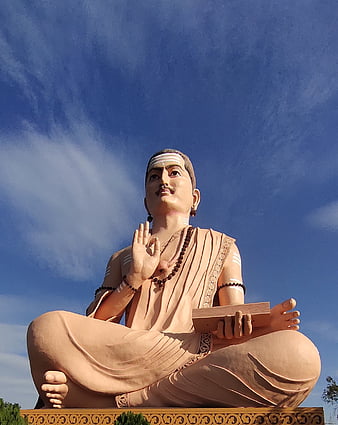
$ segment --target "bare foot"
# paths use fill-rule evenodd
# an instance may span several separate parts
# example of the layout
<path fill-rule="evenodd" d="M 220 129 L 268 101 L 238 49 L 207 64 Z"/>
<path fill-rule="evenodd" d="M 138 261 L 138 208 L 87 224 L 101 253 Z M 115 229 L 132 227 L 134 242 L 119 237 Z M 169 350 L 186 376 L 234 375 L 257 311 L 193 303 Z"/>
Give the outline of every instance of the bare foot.
<path fill-rule="evenodd" d="M 296 307 L 296 299 L 291 298 L 279 304 L 278 304 L 271 309 L 271 322 L 270 326 L 273 331 L 278 330 L 287 330 L 285 329 L 294 330 L 299 330 L 299 325 L 300 321 L 299 316 L 300 316 L 300 312 L 293 309 Z"/>
<path fill-rule="evenodd" d="M 68 392 L 68 388 L 66 375 L 60 371 L 47 371 L 44 375 L 45 383 L 41 385 L 41 389 L 45 394 L 45 398 L 47 398 L 50 404 L 54 408 L 60 408 L 64 407 L 63 402 Z"/>

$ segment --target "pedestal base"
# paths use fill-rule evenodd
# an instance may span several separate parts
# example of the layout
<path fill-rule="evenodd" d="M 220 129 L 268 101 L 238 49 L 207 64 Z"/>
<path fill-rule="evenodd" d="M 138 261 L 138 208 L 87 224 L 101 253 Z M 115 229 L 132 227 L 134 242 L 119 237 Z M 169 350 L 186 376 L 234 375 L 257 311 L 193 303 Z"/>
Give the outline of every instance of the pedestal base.
<path fill-rule="evenodd" d="M 225 424 L 236 425 L 255 425 L 259 424 L 274 425 L 324 425 L 324 414 L 322 408 L 208 408 L 131 408 L 129 409 L 51 409 L 29 410 L 21 410 L 21 415 L 27 417 L 29 424 L 34 425 L 81 425 L 113 425 L 116 418 L 124 411 L 131 411 L 135 413 L 142 413 L 147 420 L 153 425 L 221 425 Z"/>

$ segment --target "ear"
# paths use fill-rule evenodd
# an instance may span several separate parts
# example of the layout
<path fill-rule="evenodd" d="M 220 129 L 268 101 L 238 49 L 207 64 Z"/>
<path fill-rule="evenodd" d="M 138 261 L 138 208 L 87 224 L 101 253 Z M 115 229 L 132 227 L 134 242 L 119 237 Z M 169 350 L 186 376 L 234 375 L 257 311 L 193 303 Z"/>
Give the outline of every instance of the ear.
<path fill-rule="evenodd" d="M 144 206 L 148 214 L 150 215 L 149 209 L 148 209 L 147 205 L 146 198 L 144 198 Z"/>
<path fill-rule="evenodd" d="M 199 189 L 195 188 L 194 190 L 193 188 L 193 206 L 196 211 L 200 202 L 200 193 Z"/>

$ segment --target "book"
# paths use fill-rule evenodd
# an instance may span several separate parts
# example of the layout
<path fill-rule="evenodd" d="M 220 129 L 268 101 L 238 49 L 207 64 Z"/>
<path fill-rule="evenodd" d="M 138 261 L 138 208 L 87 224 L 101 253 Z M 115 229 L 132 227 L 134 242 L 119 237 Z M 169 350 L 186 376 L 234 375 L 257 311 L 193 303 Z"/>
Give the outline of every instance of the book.
<path fill-rule="evenodd" d="M 218 321 L 229 315 L 234 316 L 237 311 L 240 311 L 244 314 L 251 314 L 252 318 L 252 324 L 253 328 L 263 327 L 269 325 L 270 321 L 270 302 L 260 302 L 258 303 L 251 303 L 235 305 L 221 306 L 206 308 L 193 309 L 192 314 L 192 318 L 195 330 L 198 332 L 205 333 L 211 332 L 217 329 Z"/>

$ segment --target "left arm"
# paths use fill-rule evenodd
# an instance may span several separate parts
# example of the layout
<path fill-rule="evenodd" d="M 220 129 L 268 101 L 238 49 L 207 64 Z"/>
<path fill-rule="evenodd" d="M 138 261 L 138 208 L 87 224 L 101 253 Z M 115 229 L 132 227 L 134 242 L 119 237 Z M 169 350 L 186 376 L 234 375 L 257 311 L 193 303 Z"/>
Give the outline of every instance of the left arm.
<path fill-rule="evenodd" d="M 223 269 L 218 280 L 218 293 L 219 305 L 231 305 L 244 304 L 245 287 L 243 283 L 241 268 L 241 259 L 239 251 L 236 245 L 233 244 L 224 263 Z M 213 334 L 219 339 L 224 340 L 224 338 L 229 340 L 236 339 L 251 335 L 252 331 L 251 316 L 249 313 L 244 315 L 238 310 L 233 318 L 233 316 L 227 316 L 222 320 L 219 321 L 217 331 Z"/>
<path fill-rule="evenodd" d="M 223 269 L 219 277 L 218 282 L 218 291 L 219 305 L 228 305 L 243 304 L 244 300 L 245 288 L 243 283 L 241 267 L 241 259 L 240 254 L 238 248 L 235 243 L 232 246 L 224 263 Z"/>
<path fill-rule="evenodd" d="M 217 339 L 220 340 L 228 339 L 230 344 L 243 341 L 258 336 L 281 330 L 298 330 L 300 321 L 299 319 L 300 313 L 295 309 L 296 305 L 296 301 L 291 298 L 279 304 L 278 304 L 271 309 L 271 315 L 270 324 L 263 328 L 252 329 L 251 314 L 243 315 L 240 311 L 236 312 L 235 316 L 226 316 L 223 320 L 219 321 L 217 331 L 214 332 L 215 337 L 214 341 L 217 345 Z M 227 257 L 218 281 L 218 296 L 220 305 L 235 305 L 244 303 L 245 288 L 242 278 L 240 252 L 234 243 Z"/>

